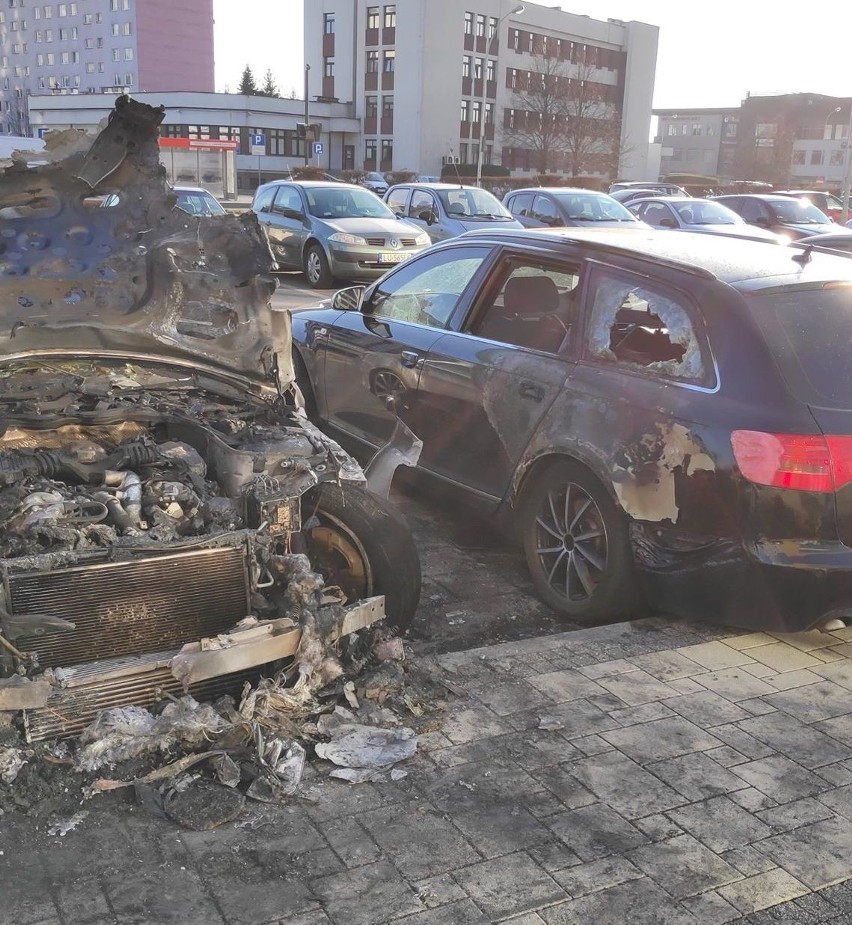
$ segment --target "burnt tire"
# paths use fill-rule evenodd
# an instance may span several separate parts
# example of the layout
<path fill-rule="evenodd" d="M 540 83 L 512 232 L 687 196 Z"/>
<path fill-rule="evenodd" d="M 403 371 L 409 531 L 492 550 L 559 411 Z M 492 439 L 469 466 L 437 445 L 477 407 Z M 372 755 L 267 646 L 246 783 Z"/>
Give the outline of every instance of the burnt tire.
<path fill-rule="evenodd" d="M 588 469 L 569 460 L 554 462 L 532 477 L 534 481 L 522 498 L 519 513 L 519 528 L 528 566 L 538 594 L 551 608 L 577 622 L 590 623 L 628 614 L 636 609 L 641 599 L 637 584 L 626 519 L 602 485 Z"/>
<path fill-rule="evenodd" d="M 313 243 L 305 250 L 303 261 L 304 274 L 310 286 L 316 289 L 327 289 L 333 286 L 334 278 L 331 272 L 327 258 L 322 246 L 317 243 Z"/>
<path fill-rule="evenodd" d="M 416 613 L 421 591 L 421 571 L 418 553 L 407 522 L 387 501 L 359 487 L 341 488 L 338 484 L 324 483 L 308 493 L 303 503 L 304 533 L 309 555 L 315 569 L 324 576 L 328 584 L 340 586 L 349 601 L 375 595 L 384 595 L 387 623 L 401 634 L 406 631 Z"/>

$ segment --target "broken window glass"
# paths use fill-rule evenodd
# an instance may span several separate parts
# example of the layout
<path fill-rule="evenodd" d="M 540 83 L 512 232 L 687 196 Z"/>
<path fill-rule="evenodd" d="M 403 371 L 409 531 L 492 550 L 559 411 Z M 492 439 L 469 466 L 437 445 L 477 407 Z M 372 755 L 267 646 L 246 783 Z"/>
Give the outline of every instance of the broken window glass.
<path fill-rule="evenodd" d="M 599 272 L 594 282 L 589 343 L 589 351 L 592 356 L 667 376 L 700 382 L 705 379 L 705 366 L 699 339 L 692 321 L 685 307 L 671 296 L 628 277 Z"/>

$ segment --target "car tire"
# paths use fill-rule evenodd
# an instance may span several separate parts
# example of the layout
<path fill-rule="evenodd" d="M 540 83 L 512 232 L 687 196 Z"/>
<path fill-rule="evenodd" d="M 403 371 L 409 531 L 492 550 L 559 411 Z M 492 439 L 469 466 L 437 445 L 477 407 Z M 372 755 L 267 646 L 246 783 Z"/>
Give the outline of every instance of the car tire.
<path fill-rule="evenodd" d="M 533 477 L 534 482 L 522 498 L 519 510 L 519 526 L 526 559 L 537 593 L 554 610 L 580 623 L 592 623 L 634 611 L 641 602 L 630 545 L 627 520 L 601 484 L 585 466 L 567 460 L 553 462 Z"/>
<path fill-rule="evenodd" d="M 304 273 L 310 286 L 316 289 L 327 289 L 333 286 L 334 278 L 330 270 L 328 260 L 322 247 L 315 242 L 307 248 L 304 255 Z"/>
<path fill-rule="evenodd" d="M 421 571 L 418 553 L 407 522 L 387 501 L 359 487 L 341 488 L 338 484 L 322 483 L 306 495 L 303 504 L 303 531 L 311 561 L 328 583 L 339 586 L 350 601 L 375 595 L 385 595 L 386 622 L 401 634 L 407 630 L 416 612 L 421 593 Z"/>
<path fill-rule="evenodd" d="M 317 423 L 317 408 L 315 395 L 305 362 L 294 346 L 292 354 L 295 382 L 302 394 L 304 402 L 304 409 L 307 416 L 312 422 Z"/>

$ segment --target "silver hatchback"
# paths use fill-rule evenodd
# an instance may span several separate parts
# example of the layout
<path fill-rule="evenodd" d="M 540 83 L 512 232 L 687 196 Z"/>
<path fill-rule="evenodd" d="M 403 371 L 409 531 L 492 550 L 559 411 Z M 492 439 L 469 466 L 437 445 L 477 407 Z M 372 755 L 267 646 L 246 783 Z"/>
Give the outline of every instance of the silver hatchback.
<path fill-rule="evenodd" d="M 410 223 L 401 220 L 374 194 L 359 186 L 340 183 L 301 181 L 274 181 L 258 188 L 251 207 L 266 230 L 275 259 L 281 269 L 302 269 L 311 287 L 321 289 L 333 287 L 336 279 L 369 280 L 382 276 L 390 267 L 405 261 L 431 243 L 429 237 Z"/>

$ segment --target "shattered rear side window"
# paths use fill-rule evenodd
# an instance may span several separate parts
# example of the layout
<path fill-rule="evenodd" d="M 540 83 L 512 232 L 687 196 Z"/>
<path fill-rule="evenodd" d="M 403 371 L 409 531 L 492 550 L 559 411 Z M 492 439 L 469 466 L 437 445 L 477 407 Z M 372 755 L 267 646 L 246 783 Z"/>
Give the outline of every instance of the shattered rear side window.
<path fill-rule="evenodd" d="M 668 377 L 704 383 L 707 377 L 701 343 L 687 309 L 671 296 L 648 286 L 645 280 L 640 281 L 598 270 L 592 284 L 593 297 L 588 342 L 588 353 L 597 358 Z"/>

